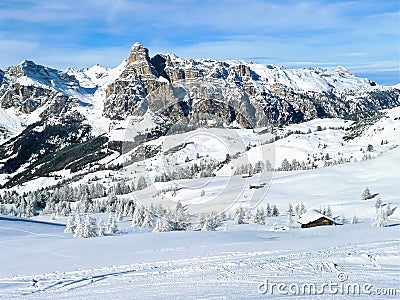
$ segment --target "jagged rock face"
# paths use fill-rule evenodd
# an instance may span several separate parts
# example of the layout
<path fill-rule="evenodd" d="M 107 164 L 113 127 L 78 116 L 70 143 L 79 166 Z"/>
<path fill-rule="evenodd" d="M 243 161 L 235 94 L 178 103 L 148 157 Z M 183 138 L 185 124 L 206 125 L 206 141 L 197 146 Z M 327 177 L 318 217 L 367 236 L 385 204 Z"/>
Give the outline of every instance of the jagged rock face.
<path fill-rule="evenodd" d="M 149 51 L 138 42 L 132 47 L 127 67 L 120 77 L 107 88 L 107 98 L 105 102 L 104 115 L 114 119 L 122 119 L 130 115 L 139 115 L 144 113 L 149 109 L 153 111 L 158 111 L 173 122 L 184 120 L 188 123 L 194 123 L 205 118 L 230 124 L 235 121 L 243 126 L 248 127 L 264 126 L 270 124 L 282 124 L 305 121 L 319 117 L 340 117 L 357 112 L 370 109 L 378 109 L 400 105 L 399 91 L 395 89 L 354 91 L 349 89 L 335 90 L 335 86 L 331 85 L 327 91 L 306 91 L 296 90 L 278 82 L 270 82 L 252 70 L 250 66 L 243 63 L 231 63 L 208 60 L 184 60 L 172 55 L 157 54 L 153 58 L 149 58 Z M 336 73 L 343 77 L 355 77 L 343 67 L 338 67 Z M 317 69 L 314 73 L 323 76 L 330 76 Z M 277 73 L 277 77 L 286 76 Z M 269 69 L 274 70 L 272 65 Z M 370 82 L 371 87 L 375 84 Z"/>
<path fill-rule="evenodd" d="M 49 109 L 44 112 L 44 116 L 50 116 L 55 114 L 59 114 L 63 111 L 68 111 L 68 105 L 73 105 L 76 100 L 60 92 L 61 88 L 68 88 L 79 91 L 80 87 L 76 78 L 60 71 L 35 64 L 30 61 L 25 61 L 20 65 L 7 68 L 1 81 L 0 92 L 0 106 L 5 109 L 14 107 L 22 113 L 27 114 L 32 112 L 44 104 L 49 104 Z"/>
<path fill-rule="evenodd" d="M 45 103 L 51 103 L 49 110 L 44 111 L 44 115 L 51 115 L 58 114 L 62 111 L 67 111 L 68 109 L 66 106 L 70 97 L 63 95 L 58 92 L 47 89 L 42 88 L 33 86 L 23 86 L 18 83 L 14 83 L 9 86 L 7 91 L 4 95 L 1 101 L 1 107 L 6 108 L 15 107 L 19 109 L 21 113 L 27 114 L 32 112 Z"/>
<path fill-rule="evenodd" d="M 129 64 L 133 62 L 139 61 L 142 60 L 147 60 L 149 57 L 149 53 L 148 49 L 144 47 L 144 46 L 137 42 L 137 43 L 134 44 L 131 49 L 130 54 L 128 61 Z"/>
<path fill-rule="evenodd" d="M 141 104 L 147 95 L 158 88 L 161 84 L 157 79 L 159 76 L 156 70 L 150 61 L 148 54 L 148 49 L 137 43 L 132 47 L 127 66 L 119 78 L 107 87 L 106 94 L 107 99 L 104 104 L 104 115 L 116 119 L 122 119 L 129 115 L 134 115 L 139 108 L 139 104 Z"/>

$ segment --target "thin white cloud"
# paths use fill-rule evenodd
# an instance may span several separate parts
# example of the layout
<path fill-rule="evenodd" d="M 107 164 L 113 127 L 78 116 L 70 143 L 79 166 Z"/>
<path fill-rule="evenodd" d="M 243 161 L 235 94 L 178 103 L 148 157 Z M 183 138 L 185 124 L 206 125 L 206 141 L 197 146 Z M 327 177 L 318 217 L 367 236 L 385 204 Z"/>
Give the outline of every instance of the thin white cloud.
<path fill-rule="evenodd" d="M 351 66 L 352 70 L 359 72 L 372 72 L 370 71 L 379 72 L 400 72 L 400 61 L 376 61 L 374 62 L 368 62 L 357 64 Z"/>
<path fill-rule="evenodd" d="M 341 56 L 346 57 L 357 57 L 369 55 L 367 53 L 359 52 L 348 52 L 350 53 L 345 53 L 341 54 Z"/>

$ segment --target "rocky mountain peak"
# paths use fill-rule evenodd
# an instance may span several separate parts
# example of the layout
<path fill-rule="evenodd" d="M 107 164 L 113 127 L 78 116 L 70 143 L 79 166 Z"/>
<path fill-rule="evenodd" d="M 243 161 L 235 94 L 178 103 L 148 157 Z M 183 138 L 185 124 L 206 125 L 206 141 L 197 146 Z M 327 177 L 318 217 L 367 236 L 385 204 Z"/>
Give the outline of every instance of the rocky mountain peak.
<path fill-rule="evenodd" d="M 354 76 L 354 74 L 353 74 L 344 67 L 339 65 L 336 69 L 335 71 L 341 75 L 350 76 Z"/>
<path fill-rule="evenodd" d="M 138 42 L 136 42 L 131 48 L 130 54 L 128 62 L 129 64 L 133 62 L 135 62 L 139 60 L 149 60 L 149 50 L 140 43 Z"/>

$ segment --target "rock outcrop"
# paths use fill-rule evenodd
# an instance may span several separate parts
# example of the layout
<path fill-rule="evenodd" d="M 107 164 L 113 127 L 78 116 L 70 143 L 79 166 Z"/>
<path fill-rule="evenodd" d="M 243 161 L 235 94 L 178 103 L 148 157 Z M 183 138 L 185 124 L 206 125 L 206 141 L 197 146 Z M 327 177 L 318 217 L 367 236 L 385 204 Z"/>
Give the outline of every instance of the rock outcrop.
<path fill-rule="evenodd" d="M 203 117 L 213 122 L 222 122 L 229 125 L 236 121 L 240 125 L 247 127 L 265 126 L 269 124 L 282 124 L 302 122 L 319 117 L 341 117 L 365 110 L 378 109 L 400 105 L 399 90 L 378 86 L 369 80 L 357 78 L 343 67 L 339 66 L 335 71 L 319 69 L 310 69 L 298 70 L 299 74 L 273 66 L 267 66 L 258 71 L 259 66 L 244 62 L 222 62 L 211 60 L 185 60 L 170 54 L 158 54 L 150 59 L 148 50 L 138 42 L 131 49 L 127 66 L 118 79 L 108 86 L 104 109 L 104 115 L 113 119 L 123 119 L 130 115 L 140 115 L 149 110 L 156 111 L 162 110 L 162 115 L 174 122 L 179 120 L 189 123 L 196 123 Z M 302 86 L 315 88 L 301 89 Z"/>

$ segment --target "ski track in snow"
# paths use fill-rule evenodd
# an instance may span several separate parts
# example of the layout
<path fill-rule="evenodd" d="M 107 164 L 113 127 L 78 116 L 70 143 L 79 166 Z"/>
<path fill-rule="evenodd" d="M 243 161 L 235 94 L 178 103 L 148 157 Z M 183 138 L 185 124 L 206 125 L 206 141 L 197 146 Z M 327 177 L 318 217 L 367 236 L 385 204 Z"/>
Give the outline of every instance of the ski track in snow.
<path fill-rule="evenodd" d="M 130 295 L 135 298 L 150 298 L 177 299 L 175 298 L 197 299 L 203 294 L 206 299 L 223 298 L 253 299 L 267 296 L 258 294 L 257 289 L 259 283 L 266 279 L 270 279 L 275 282 L 305 283 L 312 282 L 324 283 L 330 281 L 337 282 L 337 274 L 344 271 L 349 277 L 349 283 L 365 283 L 373 274 L 375 283 L 381 283 L 385 286 L 389 285 L 396 286 L 399 267 L 384 267 L 378 264 L 375 258 L 376 254 L 398 251 L 399 245 L 398 241 L 390 241 L 360 245 L 350 245 L 343 247 L 334 247 L 323 250 L 283 253 L 277 254 L 270 251 L 254 252 L 234 252 L 221 255 L 149 263 L 126 265 L 59 273 L 41 274 L 30 276 L 18 276 L 7 278 L 0 278 L 0 298 L 8 299 L 22 297 L 28 299 L 55 299 L 74 298 L 97 299 L 126 297 Z M 348 257 L 359 259 L 361 263 L 353 265 L 345 262 Z"/>

